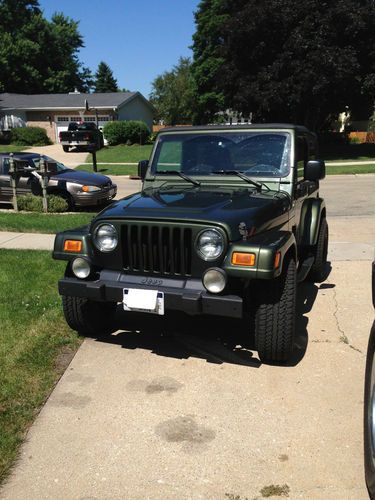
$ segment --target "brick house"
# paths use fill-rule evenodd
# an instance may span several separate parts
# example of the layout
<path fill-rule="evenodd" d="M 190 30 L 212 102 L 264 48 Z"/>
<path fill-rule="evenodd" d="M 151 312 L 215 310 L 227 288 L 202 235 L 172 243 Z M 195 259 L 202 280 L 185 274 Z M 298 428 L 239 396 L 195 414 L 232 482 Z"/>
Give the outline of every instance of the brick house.
<path fill-rule="evenodd" d="M 57 143 L 59 132 L 67 129 L 69 122 L 74 121 L 89 121 L 98 122 L 99 127 L 103 127 L 108 121 L 117 120 L 143 120 L 152 131 L 154 108 L 140 92 L 97 93 L 87 94 L 75 91 L 67 94 L 39 94 L 35 95 L 4 93 L 0 93 L 0 129 L 5 129 L 22 124 L 28 126 L 36 126 L 44 128 L 52 142 Z M 86 104 L 89 109 L 86 111 Z"/>

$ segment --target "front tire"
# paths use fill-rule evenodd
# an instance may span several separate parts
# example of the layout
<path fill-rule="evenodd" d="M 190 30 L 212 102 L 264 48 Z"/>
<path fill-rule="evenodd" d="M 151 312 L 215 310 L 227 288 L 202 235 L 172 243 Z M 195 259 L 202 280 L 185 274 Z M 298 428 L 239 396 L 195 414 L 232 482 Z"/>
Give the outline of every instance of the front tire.
<path fill-rule="evenodd" d="M 65 152 L 69 152 L 69 146 L 62 145 L 64 146 L 62 146 L 63 148 L 64 153 Z"/>
<path fill-rule="evenodd" d="M 86 298 L 69 296 L 62 296 L 63 311 L 66 321 L 70 328 L 83 335 L 96 336 L 103 336 L 111 334 L 116 330 L 115 325 L 115 316 L 117 303 L 107 302 L 98 302 Z"/>
<path fill-rule="evenodd" d="M 296 275 L 296 266 L 294 258 L 291 258 L 284 262 L 284 268 L 280 277 L 275 280 L 261 282 L 258 291 L 258 304 L 255 314 L 255 342 L 259 357 L 262 362 L 285 362 L 291 357 L 293 349 L 295 333 L 296 299 L 296 288 L 297 284 Z"/>
<path fill-rule="evenodd" d="M 375 324 L 374 322 L 369 340 L 366 360 L 365 381 L 364 406 L 364 458 L 366 485 L 371 499 L 375 499 Z"/>
<path fill-rule="evenodd" d="M 308 280 L 315 282 L 321 282 L 325 280 L 326 274 L 327 258 L 328 250 L 329 232 L 327 223 L 326 218 L 323 218 L 320 225 L 317 242 L 314 253 L 314 263 L 308 275 Z"/>

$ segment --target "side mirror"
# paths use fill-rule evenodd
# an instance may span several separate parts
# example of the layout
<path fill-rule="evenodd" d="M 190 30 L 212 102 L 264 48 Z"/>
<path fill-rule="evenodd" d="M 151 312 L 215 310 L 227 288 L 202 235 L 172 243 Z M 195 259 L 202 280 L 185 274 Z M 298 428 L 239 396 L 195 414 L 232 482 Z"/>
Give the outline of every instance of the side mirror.
<path fill-rule="evenodd" d="M 138 176 L 143 180 L 144 180 L 149 164 L 149 160 L 140 160 L 138 164 Z"/>
<path fill-rule="evenodd" d="M 325 163 L 323 160 L 311 160 L 307 162 L 307 163 L 304 170 L 304 176 L 305 180 L 314 181 L 324 179 L 326 174 Z"/>

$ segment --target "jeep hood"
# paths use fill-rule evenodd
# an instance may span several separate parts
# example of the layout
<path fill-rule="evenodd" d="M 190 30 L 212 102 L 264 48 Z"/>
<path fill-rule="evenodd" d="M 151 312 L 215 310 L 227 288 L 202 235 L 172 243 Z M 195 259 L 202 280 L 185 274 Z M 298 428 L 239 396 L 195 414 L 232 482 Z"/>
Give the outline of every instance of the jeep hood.
<path fill-rule="evenodd" d="M 273 191 L 259 193 L 252 188 L 213 188 L 198 187 L 198 188 L 152 189 L 137 193 L 112 204 L 98 215 L 96 219 L 121 219 L 164 220 L 188 223 L 201 223 L 219 225 L 225 228 L 231 241 L 236 241 L 245 236 L 284 225 L 288 220 L 289 197 L 285 194 Z"/>

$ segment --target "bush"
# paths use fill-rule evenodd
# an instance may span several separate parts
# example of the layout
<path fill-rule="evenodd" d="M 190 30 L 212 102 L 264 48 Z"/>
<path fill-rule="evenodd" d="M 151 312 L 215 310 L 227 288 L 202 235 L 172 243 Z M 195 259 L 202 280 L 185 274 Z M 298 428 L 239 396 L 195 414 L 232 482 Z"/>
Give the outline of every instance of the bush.
<path fill-rule="evenodd" d="M 12 129 L 11 134 L 11 143 L 21 146 L 33 146 L 50 145 L 51 142 L 47 135 L 46 130 L 40 127 L 20 127 Z"/>
<path fill-rule="evenodd" d="M 105 136 L 108 141 L 109 145 L 127 144 L 129 145 L 137 143 L 141 144 L 145 144 L 150 136 L 150 132 L 146 124 L 142 121 L 128 120 L 130 121 L 114 121 L 106 124 L 103 131 Z"/>
<path fill-rule="evenodd" d="M 43 212 L 43 201 L 42 197 L 30 194 L 26 194 L 28 195 L 17 196 L 18 208 L 20 210 L 32 212 Z M 47 200 L 48 212 L 60 213 L 68 211 L 68 205 L 67 201 L 63 198 L 59 196 L 53 195 L 47 195 Z"/>

